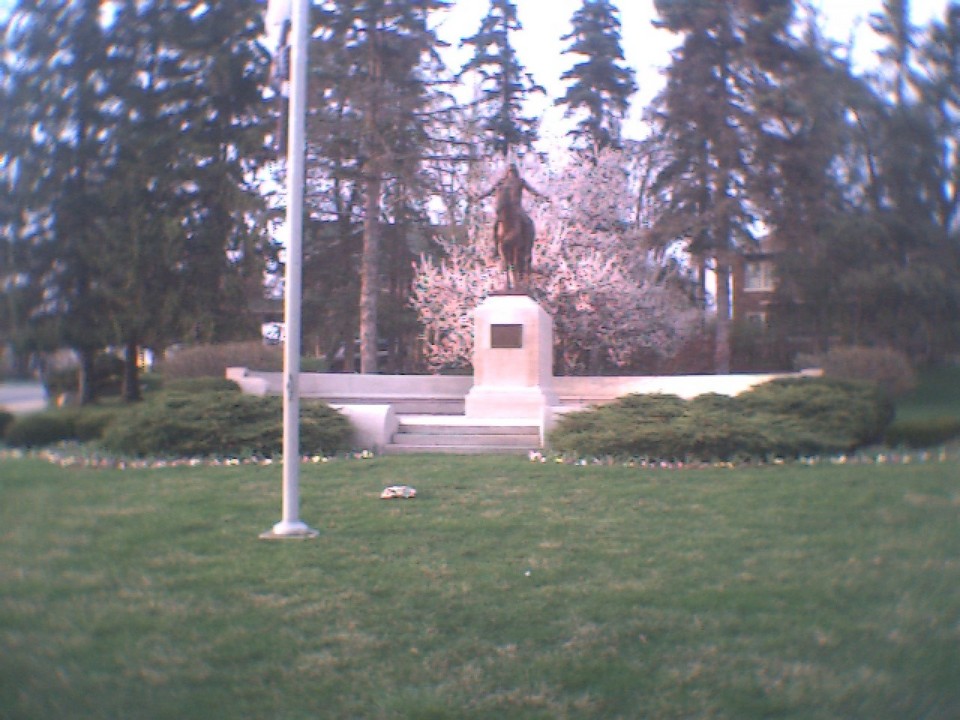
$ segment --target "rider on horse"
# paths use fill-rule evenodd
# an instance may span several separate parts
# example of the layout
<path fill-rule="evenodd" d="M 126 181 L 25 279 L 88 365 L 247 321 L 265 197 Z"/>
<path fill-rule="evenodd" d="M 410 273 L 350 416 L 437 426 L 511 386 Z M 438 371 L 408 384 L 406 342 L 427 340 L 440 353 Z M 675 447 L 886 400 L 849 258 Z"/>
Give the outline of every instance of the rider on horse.
<path fill-rule="evenodd" d="M 480 198 L 496 193 L 496 217 L 494 227 L 494 239 L 496 251 L 502 262 L 504 271 L 509 275 L 512 269 L 518 281 L 529 274 L 535 232 L 533 222 L 524 210 L 522 203 L 522 195 L 524 188 L 539 197 L 546 197 L 522 179 L 515 163 L 511 163 L 505 175 L 495 187 Z"/>

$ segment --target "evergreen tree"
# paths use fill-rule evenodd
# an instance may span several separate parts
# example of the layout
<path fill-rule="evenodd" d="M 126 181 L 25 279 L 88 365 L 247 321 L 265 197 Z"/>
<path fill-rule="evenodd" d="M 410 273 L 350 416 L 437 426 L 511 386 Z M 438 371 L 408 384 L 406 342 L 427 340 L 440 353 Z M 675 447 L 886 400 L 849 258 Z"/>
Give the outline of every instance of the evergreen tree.
<path fill-rule="evenodd" d="M 956 317 L 960 307 L 960 295 L 956 281 L 960 266 L 950 227 L 956 208 L 956 120 L 950 107 L 951 88 L 956 97 L 956 27 L 957 6 L 946 8 L 945 23 L 932 25 L 920 51 L 919 34 L 909 23 L 909 3 L 905 0 L 886 0 L 880 13 L 871 18 L 873 27 L 888 44 L 880 51 L 881 71 L 874 88 L 877 109 L 862 128 L 865 151 L 869 153 L 871 189 L 866 195 L 875 230 L 871 238 L 872 263 L 855 275 L 856 311 L 854 318 L 857 341 L 897 347 L 921 361 L 938 357 L 956 345 L 958 337 Z"/>
<path fill-rule="evenodd" d="M 637 89 L 633 70 L 623 65 L 624 56 L 621 45 L 620 22 L 617 9 L 609 0 L 584 0 L 583 6 L 575 12 L 572 18 L 572 31 L 562 37 L 562 41 L 570 41 L 570 46 L 562 53 L 578 55 L 584 58 L 560 77 L 570 83 L 564 96 L 556 100 L 554 104 L 568 106 L 564 116 L 576 116 L 580 118 L 576 127 L 568 133 L 573 139 L 575 145 L 597 152 L 608 147 L 619 148 L 621 144 L 621 123 L 628 110 L 630 97 Z"/>
<path fill-rule="evenodd" d="M 872 14 L 870 18 L 870 24 L 874 31 L 887 41 L 887 46 L 878 54 L 891 72 L 887 78 L 896 106 L 904 106 L 907 89 L 910 83 L 910 62 L 915 43 L 915 32 L 910 20 L 910 0 L 883 0 L 881 12 Z"/>
<path fill-rule="evenodd" d="M 506 158 L 514 148 L 531 148 L 538 137 L 538 123 L 536 119 L 524 116 L 522 104 L 531 92 L 544 93 L 543 88 L 536 84 L 520 62 L 510 39 L 510 34 L 523 30 L 517 15 L 516 4 L 510 0 L 490 0 L 490 7 L 476 34 L 464 39 L 461 44 L 473 47 L 473 55 L 462 68 L 459 75 L 460 80 L 469 72 L 476 72 L 479 79 L 479 97 L 475 102 L 479 106 L 483 129 L 486 133 L 485 148 L 489 153 L 499 154 Z"/>
<path fill-rule="evenodd" d="M 765 131 L 758 139 L 759 202 L 777 257 L 779 311 L 763 340 L 781 354 L 793 350 L 786 341 L 787 336 L 812 338 L 816 350 L 824 350 L 838 330 L 838 310 L 844 302 L 842 291 L 845 253 L 856 244 L 850 231 L 856 224 L 849 219 L 858 212 L 850 190 L 860 184 L 856 170 L 859 165 L 854 129 L 848 119 L 853 113 L 851 103 L 870 96 L 862 81 L 852 75 L 849 65 L 837 57 L 838 47 L 823 36 L 818 15 L 811 13 L 784 61 L 777 85 L 770 87 L 764 99 Z"/>
<path fill-rule="evenodd" d="M 20 271 L 26 266 L 26 244 L 18 241 L 25 220 L 20 212 L 21 200 L 17 194 L 25 183 L 17 161 L 24 140 L 23 125 L 12 84 L 13 69 L 10 64 L 11 58 L 5 54 L 0 54 L 0 106 L 6 109 L 0 115 L 0 354 L 8 355 L 15 376 L 26 374 L 29 354 L 37 348 L 29 335 L 26 309 L 37 304 L 37 287 L 23 281 L 24 276 Z M 0 38 L 7 36 L 5 24 L 0 24 Z"/>
<path fill-rule="evenodd" d="M 359 305 L 361 373 L 377 372 L 378 307 L 382 294 L 383 253 L 382 236 L 390 199 L 408 195 L 417 185 L 417 176 L 433 139 L 430 130 L 440 104 L 437 82 L 443 71 L 437 52 L 438 41 L 428 22 L 431 13 L 447 7 L 445 0 L 417 0 L 409 2 L 342 0 L 326 4 L 320 12 L 314 63 L 316 117 L 311 135 L 317 156 L 324 158 L 337 173 L 325 176 L 325 183 L 337 190 L 335 213 L 343 212 L 343 193 L 350 197 L 350 182 L 360 183 L 363 197 L 363 239 L 360 266 L 360 300 Z M 392 203 L 394 210 L 403 204 Z"/>
<path fill-rule="evenodd" d="M 6 161 L 8 187 L 19 206 L 19 222 L 8 226 L 9 254 L 20 282 L 34 287 L 32 294 L 18 293 L 19 299 L 32 301 L 31 307 L 19 307 L 18 312 L 29 318 L 32 335 L 45 338 L 44 350 L 63 344 L 74 349 L 80 358 L 80 401 L 89 403 L 95 399 L 91 381 L 94 356 L 110 340 L 103 313 L 105 294 L 96 271 L 96 261 L 102 248 L 95 220 L 102 211 L 101 191 L 115 151 L 112 141 L 116 119 L 107 41 L 100 23 L 100 3 L 95 0 L 40 0 L 20 3 L 13 9 L 5 38 L 5 49 L 18 59 L 6 79 L 12 116 L 6 122 L 11 144 Z"/>
<path fill-rule="evenodd" d="M 30 247 L 30 253 L 18 252 L 20 278 L 38 289 L 29 312 L 33 326 L 52 328 L 58 342 L 75 348 L 81 356 L 82 400 L 94 399 L 86 382 L 95 352 L 110 343 L 125 346 L 128 355 L 127 398 L 137 398 L 136 357 L 143 344 L 161 350 L 171 341 L 189 335 L 202 317 L 242 317 L 232 287 L 243 252 L 240 239 L 247 235 L 250 218 L 243 197 L 252 197 L 248 176 L 263 143 L 259 107 L 265 59 L 258 46 L 259 12 L 253 0 L 226 0 L 219 4 L 124 0 L 105 11 L 98 0 L 23 0 L 14 13 L 6 45 L 19 59 L 9 83 L 17 107 L 15 173 L 11 174 L 24 219 L 15 240 Z"/>
<path fill-rule="evenodd" d="M 881 73 L 858 78 L 811 24 L 804 37 L 799 38 L 775 92 L 766 97 L 766 123 L 759 155 L 763 162 L 766 193 L 764 216 L 780 252 L 778 294 L 790 335 L 812 337 L 821 352 L 833 342 L 897 347 L 922 362 L 943 355 L 958 339 L 956 319 L 960 302 L 955 280 L 960 271 L 949 228 L 956 208 L 955 141 L 957 131 L 949 100 L 957 85 L 947 24 L 934 24 L 919 43 L 907 20 L 905 3 L 887 3 L 873 22 L 889 43 L 881 52 Z"/>
<path fill-rule="evenodd" d="M 937 143 L 937 156 L 934 184 L 929 188 L 935 207 L 936 223 L 941 230 L 957 240 L 960 233 L 960 143 L 956 142 L 960 134 L 960 3 L 954 1 L 946 8 L 943 20 L 933 22 L 920 46 L 919 53 L 923 74 L 920 80 L 920 100 L 930 115 Z"/>
<path fill-rule="evenodd" d="M 110 264 L 102 271 L 112 282 L 111 320 L 128 359 L 127 399 L 138 397 L 134 360 L 141 345 L 161 349 L 176 338 L 221 339 L 252 328 L 251 318 L 244 312 L 243 273 L 255 256 L 250 218 L 257 205 L 248 172 L 262 159 L 266 124 L 259 91 L 265 81 L 266 60 L 257 43 L 260 30 L 259 12 L 252 0 L 227 0 L 188 14 L 177 1 L 126 2 L 116 16 L 112 34 L 118 49 L 122 48 L 123 90 L 127 112 L 118 128 L 119 155 L 106 195 L 110 213 L 100 222 L 105 237 L 111 240 Z"/>
<path fill-rule="evenodd" d="M 782 55 L 793 3 L 789 0 L 759 3 L 747 0 L 724 3 L 704 3 L 691 0 L 656 0 L 655 5 L 661 18 L 658 25 L 684 37 L 667 72 L 667 86 L 658 101 L 661 139 L 670 157 L 654 183 L 657 192 L 668 192 L 670 205 L 659 218 L 655 231 L 664 242 L 687 237 L 690 252 L 704 267 L 710 257 L 716 276 L 717 319 L 715 369 L 719 374 L 730 371 L 730 265 L 733 254 L 755 242 L 754 231 L 758 204 L 755 195 L 757 139 L 763 124 L 758 112 Z"/>

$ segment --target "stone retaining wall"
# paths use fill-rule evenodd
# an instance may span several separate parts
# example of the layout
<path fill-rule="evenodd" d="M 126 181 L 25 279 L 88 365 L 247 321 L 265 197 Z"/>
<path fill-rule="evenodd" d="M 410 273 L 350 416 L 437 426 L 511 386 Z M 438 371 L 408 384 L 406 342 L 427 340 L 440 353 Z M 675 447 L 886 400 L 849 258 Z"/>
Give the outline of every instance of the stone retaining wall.
<path fill-rule="evenodd" d="M 325 373 L 303 373 L 300 377 L 300 393 L 302 398 L 318 398 L 334 404 L 393 404 L 399 414 L 458 414 L 463 412 L 464 398 L 473 386 L 473 376 L 369 375 Z M 791 376 L 783 374 L 735 374 L 719 375 L 575 377 L 561 376 L 553 378 L 553 387 L 562 408 L 579 408 L 610 402 L 619 397 L 633 393 L 649 394 L 658 393 L 672 394 L 688 399 L 705 393 L 715 393 L 733 396 L 773 379 Z M 282 386 L 282 373 L 252 371 L 245 368 L 228 368 L 226 375 L 240 385 L 245 393 L 261 395 L 280 395 Z M 440 410 L 429 410 L 430 405 L 439 406 Z M 398 403 L 412 409 L 397 408 Z"/>

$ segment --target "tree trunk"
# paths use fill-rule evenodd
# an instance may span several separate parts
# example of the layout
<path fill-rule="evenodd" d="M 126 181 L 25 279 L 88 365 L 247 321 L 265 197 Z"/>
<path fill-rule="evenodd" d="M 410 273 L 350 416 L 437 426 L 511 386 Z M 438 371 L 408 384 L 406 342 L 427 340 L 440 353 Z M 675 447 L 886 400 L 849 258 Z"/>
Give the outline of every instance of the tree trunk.
<path fill-rule="evenodd" d="M 716 331 L 716 338 L 714 358 L 714 368 L 716 374 L 729 374 L 730 370 L 731 347 L 730 338 L 730 269 L 724 258 L 718 257 L 716 263 L 716 302 L 717 308 Z"/>
<path fill-rule="evenodd" d="M 380 285 L 379 261 L 380 249 L 379 209 L 380 205 L 381 179 L 378 171 L 374 168 L 370 168 L 371 172 L 366 182 L 366 203 L 364 225 L 363 250 L 361 266 L 360 315 L 360 373 L 365 374 L 377 373 L 377 307 Z"/>
<path fill-rule="evenodd" d="M 78 391 L 79 403 L 82 405 L 88 405 L 96 402 L 97 397 L 95 384 L 94 371 L 95 356 L 97 351 L 89 348 L 76 349 L 79 355 L 80 362 L 78 370 Z"/>
<path fill-rule="evenodd" d="M 139 345 L 134 341 L 128 341 L 125 346 L 124 355 L 123 399 L 127 402 L 139 402 L 142 398 L 139 383 L 139 374 L 138 357 Z"/>

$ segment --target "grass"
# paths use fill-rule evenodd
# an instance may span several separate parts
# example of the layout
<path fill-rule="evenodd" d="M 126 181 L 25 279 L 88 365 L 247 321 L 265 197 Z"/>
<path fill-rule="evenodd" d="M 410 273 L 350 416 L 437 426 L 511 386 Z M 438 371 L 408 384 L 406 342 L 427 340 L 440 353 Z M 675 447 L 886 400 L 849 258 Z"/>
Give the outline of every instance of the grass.
<path fill-rule="evenodd" d="M 897 420 L 925 419 L 949 416 L 960 418 L 960 365 L 953 365 L 925 371 L 920 375 L 917 388 L 911 393 L 897 402 Z"/>
<path fill-rule="evenodd" d="M 956 462 L 886 466 L 797 466 L 680 472 L 541 464 L 506 458 L 398 457 L 303 466 L 301 516 L 321 532 L 315 541 L 263 542 L 256 537 L 279 519 L 279 468 L 253 466 L 112 471 L 61 467 L 30 459 L 0 461 L 0 716 L 4 718 L 697 718 L 951 718 L 960 716 L 960 488 Z M 407 483 L 418 488 L 416 501 L 380 501 L 383 486 Z"/>

